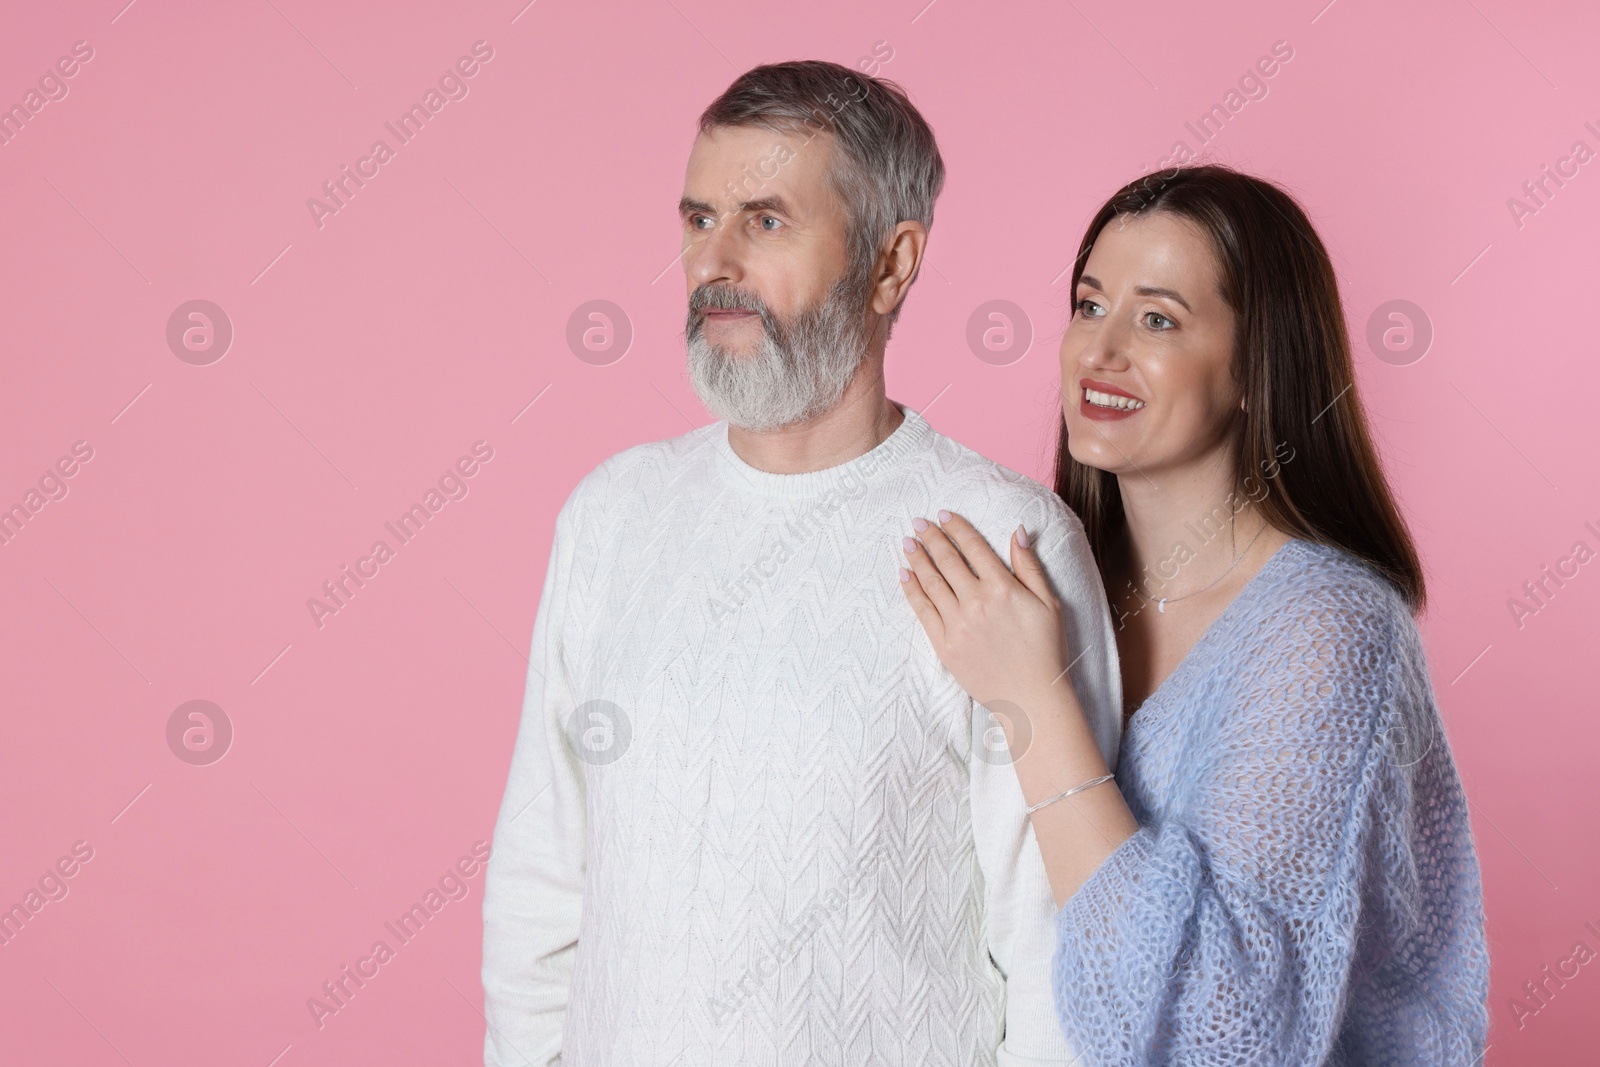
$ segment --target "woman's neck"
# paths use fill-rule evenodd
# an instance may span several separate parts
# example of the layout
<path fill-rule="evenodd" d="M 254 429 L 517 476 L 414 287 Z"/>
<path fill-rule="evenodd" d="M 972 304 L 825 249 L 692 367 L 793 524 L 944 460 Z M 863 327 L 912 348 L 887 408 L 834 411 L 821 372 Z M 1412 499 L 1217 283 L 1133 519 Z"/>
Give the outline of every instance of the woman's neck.
<path fill-rule="evenodd" d="M 1216 457 L 1182 468 L 1148 475 L 1137 471 L 1118 476 L 1128 536 L 1116 570 L 1120 590 L 1129 583 L 1149 598 L 1188 596 L 1223 575 L 1262 531 L 1267 521 L 1253 499 L 1237 488 L 1231 462 L 1224 457 Z"/>

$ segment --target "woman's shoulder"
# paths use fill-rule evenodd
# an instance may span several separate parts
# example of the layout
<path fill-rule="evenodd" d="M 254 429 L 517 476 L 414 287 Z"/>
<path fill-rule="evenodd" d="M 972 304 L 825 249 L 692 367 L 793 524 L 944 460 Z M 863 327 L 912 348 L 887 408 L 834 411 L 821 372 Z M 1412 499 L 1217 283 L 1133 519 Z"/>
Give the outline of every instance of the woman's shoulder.
<path fill-rule="evenodd" d="M 1229 665 L 1224 684 L 1232 711 L 1229 718 L 1240 729 L 1257 729 L 1253 719 L 1267 717 L 1287 728 L 1287 716 L 1304 714 L 1307 727 L 1328 728 L 1328 719 L 1349 719 L 1353 729 L 1372 717 L 1397 685 L 1405 685 L 1422 652 L 1414 621 L 1399 590 L 1373 566 L 1343 548 L 1296 538 L 1284 543 L 1247 588 L 1249 598 L 1231 630 L 1228 648 L 1218 650 Z"/>
<path fill-rule="evenodd" d="M 1338 546 L 1291 536 L 1258 574 L 1254 583 L 1258 586 L 1241 637 L 1254 643 L 1274 632 L 1392 643 L 1415 624 L 1409 609 L 1398 588 L 1369 562 Z"/>

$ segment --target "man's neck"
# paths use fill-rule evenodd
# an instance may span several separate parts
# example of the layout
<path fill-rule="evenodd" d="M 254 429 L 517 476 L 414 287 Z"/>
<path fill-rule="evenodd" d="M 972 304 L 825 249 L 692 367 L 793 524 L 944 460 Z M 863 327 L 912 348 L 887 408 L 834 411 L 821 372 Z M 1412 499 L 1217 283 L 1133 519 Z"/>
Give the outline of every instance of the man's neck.
<path fill-rule="evenodd" d="M 837 405 L 813 419 L 788 425 L 767 433 L 754 432 L 729 424 L 728 442 L 739 458 L 758 470 L 782 474 L 808 473 L 840 465 L 867 453 L 887 439 L 903 423 L 904 415 L 896 404 L 887 398 L 881 370 L 872 375 L 865 360 L 861 372 L 853 379 Z"/>

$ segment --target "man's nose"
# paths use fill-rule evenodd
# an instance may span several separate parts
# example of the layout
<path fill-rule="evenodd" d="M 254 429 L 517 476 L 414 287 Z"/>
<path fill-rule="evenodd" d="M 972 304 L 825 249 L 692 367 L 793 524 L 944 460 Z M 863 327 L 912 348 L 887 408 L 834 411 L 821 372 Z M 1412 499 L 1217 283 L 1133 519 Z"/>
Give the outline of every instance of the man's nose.
<path fill-rule="evenodd" d="M 716 283 L 734 284 L 742 279 L 742 261 L 738 238 L 727 219 L 719 219 L 712 229 L 691 238 L 692 242 L 685 255 L 685 270 L 694 285 L 704 285 Z"/>

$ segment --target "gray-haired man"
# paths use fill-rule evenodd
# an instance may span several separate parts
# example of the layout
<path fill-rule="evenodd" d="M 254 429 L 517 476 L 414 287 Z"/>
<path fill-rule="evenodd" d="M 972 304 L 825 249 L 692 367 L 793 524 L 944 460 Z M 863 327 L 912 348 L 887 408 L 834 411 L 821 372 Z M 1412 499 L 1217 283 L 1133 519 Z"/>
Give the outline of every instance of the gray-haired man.
<path fill-rule="evenodd" d="M 944 171 L 931 130 L 897 87 L 826 62 L 761 66 L 742 76 L 701 116 L 682 195 L 689 377 L 717 423 L 611 456 L 582 479 L 559 514 L 533 640 L 526 696 L 484 894 L 485 1064 L 649 1065 L 887 1064 L 944 1065 L 1071 1063 L 1053 1011 L 1049 970 L 1056 910 L 999 725 L 943 669 L 898 587 L 902 537 L 941 507 L 963 514 L 1004 558 L 1010 532 L 1024 524 L 1064 606 L 1073 682 L 1109 764 L 1120 742 L 1120 683 L 1107 603 L 1079 521 L 1052 492 L 937 433 L 915 410 L 886 398 L 882 364 L 890 330 L 921 263 Z"/>

